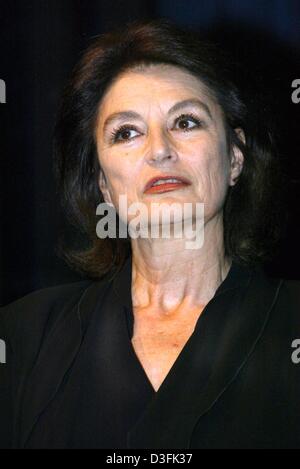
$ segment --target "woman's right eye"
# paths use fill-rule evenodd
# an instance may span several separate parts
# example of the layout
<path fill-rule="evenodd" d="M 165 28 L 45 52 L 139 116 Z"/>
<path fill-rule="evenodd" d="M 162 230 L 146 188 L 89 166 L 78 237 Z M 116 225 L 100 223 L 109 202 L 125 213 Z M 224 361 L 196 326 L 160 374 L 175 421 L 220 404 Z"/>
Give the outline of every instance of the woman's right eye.
<path fill-rule="evenodd" d="M 132 132 L 135 132 L 137 134 L 139 133 L 137 129 L 134 127 L 123 126 L 117 129 L 115 129 L 112 133 L 112 141 L 115 143 L 123 142 L 128 141 L 137 136 L 138 135 L 132 135 Z"/>

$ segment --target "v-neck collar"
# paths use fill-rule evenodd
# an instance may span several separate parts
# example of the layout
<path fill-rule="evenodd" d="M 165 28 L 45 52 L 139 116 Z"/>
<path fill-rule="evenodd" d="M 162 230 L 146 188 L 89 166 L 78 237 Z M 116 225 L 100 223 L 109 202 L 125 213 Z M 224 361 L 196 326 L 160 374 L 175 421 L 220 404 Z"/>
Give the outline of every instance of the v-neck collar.
<path fill-rule="evenodd" d="M 231 382 L 235 380 L 253 352 L 259 339 L 262 335 L 267 324 L 270 312 L 276 300 L 282 281 L 267 279 L 261 267 L 247 268 L 233 262 L 227 276 L 217 289 L 214 296 L 206 306 L 199 318 L 194 331 L 176 360 L 165 379 L 133 429 L 128 433 L 127 448 L 165 449 L 170 448 L 190 448 L 193 432 L 199 419 L 215 404 L 229 386 Z M 131 296 L 131 257 L 129 256 L 122 269 L 116 277 L 113 284 L 115 293 L 129 314 L 132 333 L 133 319 Z"/>
<path fill-rule="evenodd" d="M 211 304 L 218 297 L 232 290 L 244 287 L 249 283 L 252 272 L 249 268 L 241 266 L 233 261 L 226 277 L 217 289 L 213 297 L 203 310 L 197 321 L 193 332 L 180 352 L 159 388 L 156 392 L 147 374 L 135 352 L 131 340 L 133 336 L 134 320 L 131 291 L 132 273 L 132 256 L 129 255 L 120 271 L 115 276 L 112 285 L 115 294 L 120 304 L 123 308 L 127 330 L 129 351 L 138 372 L 153 394 L 153 399 L 160 393 L 161 389 L 166 387 L 168 382 L 178 367 L 181 361 L 183 361 L 187 352 L 196 340 L 200 343 L 197 337 L 197 331 L 201 325 L 204 317 L 210 312 Z M 206 363 L 202 371 L 202 382 L 204 386 L 210 372 L 210 363 Z"/>
<path fill-rule="evenodd" d="M 123 307 L 125 307 L 128 326 L 128 331 L 131 339 L 133 334 L 133 310 L 131 290 L 132 276 L 132 256 L 129 254 L 123 266 L 115 276 L 112 283 L 114 291 Z M 233 261 L 226 277 L 220 284 L 215 293 L 213 298 L 227 291 L 247 285 L 250 280 L 252 269 L 240 265 Z"/>
<path fill-rule="evenodd" d="M 251 269 L 239 265 L 233 262 L 226 277 L 217 289 L 213 297 L 203 310 L 197 321 L 193 332 L 180 352 L 166 376 L 164 380 L 157 391 L 154 388 L 141 363 L 134 350 L 131 340 L 133 336 L 134 320 L 131 291 L 132 273 L 132 258 L 130 254 L 120 271 L 114 278 L 112 287 L 120 304 L 123 308 L 127 328 L 129 353 L 130 353 L 137 370 L 140 375 L 144 380 L 145 383 L 153 393 L 154 398 L 159 394 L 162 388 L 166 387 L 168 382 L 178 367 L 181 361 L 183 361 L 187 352 L 196 340 L 200 343 L 200 339 L 196 337 L 197 335 L 197 329 L 201 326 L 203 319 L 210 313 L 211 305 L 215 299 L 225 293 L 245 286 L 249 283 L 252 273 Z M 204 385 L 210 372 L 210 363 L 206 363 L 202 371 L 202 382 Z"/>
<path fill-rule="evenodd" d="M 194 428 L 197 422 L 217 401 L 230 384 L 238 375 L 253 351 L 266 326 L 270 312 L 276 300 L 281 285 L 281 281 L 270 281 L 260 269 L 248 269 L 233 263 L 227 276 L 217 290 L 214 296 L 200 316 L 198 326 L 164 382 L 149 403 L 134 427 L 128 434 L 127 448 L 189 448 Z M 132 316 L 131 285 L 131 255 L 112 282 L 103 281 L 93 282 L 85 289 L 79 301 L 67 306 L 62 312 L 43 343 L 39 354 L 25 387 L 25 392 L 21 403 L 22 411 L 16 446 L 24 446 L 38 417 L 54 397 L 67 371 L 75 360 L 92 313 L 100 308 L 113 331 L 111 308 L 116 307 L 114 317 L 124 335 L 126 334 L 125 317 L 116 306 L 121 304 Z M 110 303 L 110 294 L 114 290 L 114 300 Z M 103 311 L 103 300 L 109 298 Z M 134 367 L 138 370 L 138 362 L 136 358 Z M 130 338 L 127 332 L 128 345 L 130 346 Z"/>

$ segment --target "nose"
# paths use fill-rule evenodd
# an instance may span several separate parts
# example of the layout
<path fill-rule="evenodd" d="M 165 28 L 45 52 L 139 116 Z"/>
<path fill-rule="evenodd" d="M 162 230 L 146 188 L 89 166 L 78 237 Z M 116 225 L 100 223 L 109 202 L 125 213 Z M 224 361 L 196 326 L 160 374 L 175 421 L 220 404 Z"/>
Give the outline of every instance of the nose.
<path fill-rule="evenodd" d="M 176 151 L 170 141 L 170 137 L 166 134 L 164 130 L 160 129 L 155 129 L 157 130 L 151 132 L 150 140 L 150 144 L 149 153 L 147 157 L 147 160 L 150 165 L 154 165 L 175 162 L 178 157 Z"/>

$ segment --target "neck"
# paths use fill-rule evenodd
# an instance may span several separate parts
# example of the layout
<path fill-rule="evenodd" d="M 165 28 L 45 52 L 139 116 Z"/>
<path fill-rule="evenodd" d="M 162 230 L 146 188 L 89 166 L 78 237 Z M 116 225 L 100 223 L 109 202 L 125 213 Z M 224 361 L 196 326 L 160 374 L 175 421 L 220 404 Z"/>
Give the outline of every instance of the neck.
<path fill-rule="evenodd" d="M 218 218 L 207 223 L 204 228 L 204 242 L 201 248 L 195 249 L 186 249 L 185 239 L 147 239 L 139 238 L 132 240 L 132 294 L 133 306 L 138 309 L 149 308 L 159 312 L 158 315 L 169 315 L 181 309 L 188 309 L 198 307 L 204 307 L 214 295 L 216 290 L 228 274 L 231 264 L 231 260 L 225 256 L 224 249 L 222 218 Z"/>

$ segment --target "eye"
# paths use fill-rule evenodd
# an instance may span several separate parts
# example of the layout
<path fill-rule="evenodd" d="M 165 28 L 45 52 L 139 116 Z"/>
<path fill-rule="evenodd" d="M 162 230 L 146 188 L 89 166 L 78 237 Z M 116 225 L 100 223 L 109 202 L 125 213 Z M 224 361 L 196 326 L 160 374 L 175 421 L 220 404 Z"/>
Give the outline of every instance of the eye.
<path fill-rule="evenodd" d="M 137 134 L 139 133 L 137 129 L 133 126 L 123 125 L 122 126 L 118 128 L 113 130 L 111 134 L 111 138 L 112 142 L 116 143 L 128 141 L 132 139 L 138 135 L 132 135 L 132 132 Z"/>
<path fill-rule="evenodd" d="M 192 114 L 181 114 L 175 121 L 175 129 L 176 127 L 184 131 L 189 131 L 195 128 L 203 127 L 202 126 L 203 124 L 201 120 L 196 116 Z"/>

